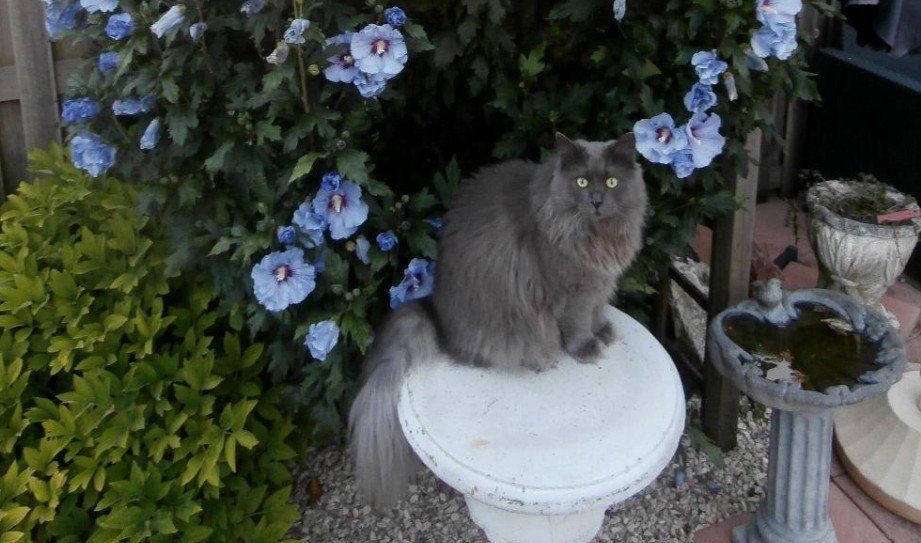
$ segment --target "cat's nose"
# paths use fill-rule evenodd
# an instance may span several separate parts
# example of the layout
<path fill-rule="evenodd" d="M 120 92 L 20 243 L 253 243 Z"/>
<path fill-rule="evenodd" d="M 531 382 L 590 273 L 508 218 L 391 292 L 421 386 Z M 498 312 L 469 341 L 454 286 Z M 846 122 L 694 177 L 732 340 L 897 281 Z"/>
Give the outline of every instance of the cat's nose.
<path fill-rule="evenodd" d="M 593 193 L 591 196 L 591 202 L 593 206 L 594 206 L 596 210 L 601 206 L 603 199 L 601 194 L 597 193 Z"/>

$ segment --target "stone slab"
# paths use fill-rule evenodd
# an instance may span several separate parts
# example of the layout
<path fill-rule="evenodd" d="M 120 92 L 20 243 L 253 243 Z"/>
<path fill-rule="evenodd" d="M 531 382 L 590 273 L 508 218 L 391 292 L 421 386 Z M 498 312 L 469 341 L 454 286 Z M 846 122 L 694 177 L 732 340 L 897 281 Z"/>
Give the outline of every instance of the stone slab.
<path fill-rule="evenodd" d="M 867 495 L 846 475 L 840 475 L 834 478 L 835 483 L 848 498 L 894 543 L 921 543 L 921 525 L 916 524 L 895 515 L 887 510 Z"/>

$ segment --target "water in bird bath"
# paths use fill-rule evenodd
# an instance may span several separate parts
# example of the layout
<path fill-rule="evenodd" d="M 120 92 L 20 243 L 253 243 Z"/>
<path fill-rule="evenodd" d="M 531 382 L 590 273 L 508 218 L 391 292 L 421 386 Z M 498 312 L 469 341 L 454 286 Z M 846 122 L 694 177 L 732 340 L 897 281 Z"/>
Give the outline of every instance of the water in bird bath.
<path fill-rule="evenodd" d="M 852 387 L 858 384 L 862 375 L 880 369 L 876 362 L 881 345 L 854 331 L 848 322 L 841 319 L 836 313 L 821 305 L 805 303 L 800 303 L 796 305 L 799 315 L 787 325 L 779 326 L 761 321 L 753 316 L 742 314 L 729 316 L 725 322 L 725 332 L 731 340 L 750 354 L 767 379 L 772 381 L 793 380 L 800 382 L 803 389 L 822 392 L 832 386 L 845 385 Z"/>

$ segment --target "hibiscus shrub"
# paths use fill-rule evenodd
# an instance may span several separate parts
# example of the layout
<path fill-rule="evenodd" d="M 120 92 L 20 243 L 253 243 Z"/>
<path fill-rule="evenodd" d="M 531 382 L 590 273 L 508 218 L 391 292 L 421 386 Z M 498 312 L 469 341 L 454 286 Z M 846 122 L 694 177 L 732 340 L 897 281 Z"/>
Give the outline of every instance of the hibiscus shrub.
<path fill-rule="evenodd" d="M 435 217 L 436 200 L 428 189 L 401 195 L 372 174 L 371 157 L 362 149 L 391 97 L 398 94 L 408 58 L 431 47 L 423 29 L 399 8 L 380 3 L 238 0 L 200 2 L 83 0 L 72 15 L 73 0 L 47 0 L 51 33 L 93 43 L 99 52 L 71 85 L 61 114 L 69 133 L 69 147 L 75 164 L 94 175 L 112 171 L 141 182 L 141 209 L 162 222 L 170 237 L 169 269 L 209 276 L 221 295 L 222 311 L 243 302 L 249 333 L 267 343 L 268 370 L 276 381 L 287 384 L 286 406 L 307 416 L 306 426 L 315 436 L 337 430 L 352 387 L 359 353 L 366 349 L 373 323 L 388 309 L 388 288 L 402 281 L 404 265 L 395 248 L 427 260 L 435 257 L 434 227 L 424 221 Z M 404 299 L 418 289 L 407 284 Z"/>
<path fill-rule="evenodd" d="M 644 252 L 621 285 L 625 301 L 640 308 L 654 291 L 655 272 L 669 256 L 686 252 L 696 223 L 735 206 L 724 190 L 724 176 L 746 172 L 745 136 L 758 125 L 771 135 L 769 101 L 777 90 L 786 89 L 796 98 L 815 98 L 815 90 L 797 53 L 794 18 L 798 0 L 661 0 L 616 2 L 613 14 L 611 0 L 459 1 L 407 0 L 397 7 L 384 0 L 208 0 L 43 0 L 49 11 L 49 32 L 91 42 L 99 51 L 82 75 L 72 81 L 63 113 L 74 163 L 96 175 L 110 169 L 141 183 L 141 208 L 164 225 L 170 238 L 169 270 L 208 274 L 219 293 L 223 312 L 243 302 L 248 333 L 267 344 L 268 372 L 286 385 L 285 404 L 306 416 L 306 427 L 314 437 L 340 429 L 373 325 L 392 307 L 431 292 L 440 210 L 462 175 L 496 159 L 545 156 L 557 130 L 575 137 L 606 140 L 637 128 L 653 205 Z M 830 11 L 822 0 L 809 3 Z"/>
<path fill-rule="evenodd" d="M 53 541 L 60 543 L 108 543 L 124 541 L 275 543 L 283 539 L 298 511 L 288 502 L 291 489 L 286 462 L 295 452 L 286 442 L 294 426 L 277 410 L 277 395 L 263 382 L 263 345 L 248 340 L 239 310 L 218 315 L 215 289 L 201 279 L 168 273 L 165 261 L 170 249 L 147 218 L 138 214 L 135 188 L 110 178 L 94 179 L 70 165 L 58 147 L 34 162 L 39 179 L 23 186 L 0 209 L 0 473 L 0 539 L 6 543 Z"/>

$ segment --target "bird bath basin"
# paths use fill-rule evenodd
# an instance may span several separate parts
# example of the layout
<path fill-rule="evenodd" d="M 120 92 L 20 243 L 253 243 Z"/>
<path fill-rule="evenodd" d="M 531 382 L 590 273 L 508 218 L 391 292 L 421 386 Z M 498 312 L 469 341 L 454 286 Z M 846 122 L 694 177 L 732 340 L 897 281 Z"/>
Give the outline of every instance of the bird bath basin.
<path fill-rule="evenodd" d="M 773 279 L 758 288 L 757 300 L 747 300 L 715 316 L 708 333 L 713 366 L 751 398 L 773 409 L 768 480 L 766 496 L 752 522 L 733 531 L 733 543 L 833 543 L 838 542 L 828 514 L 828 498 L 834 409 L 885 393 L 901 375 L 905 362 L 904 345 L 885 317 L 843 293 L 821 289 L 807 289 L 784 294 L 778 281 Z"/>

